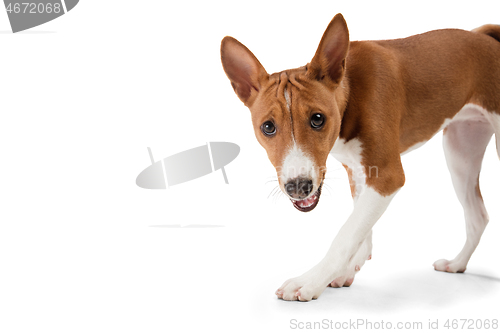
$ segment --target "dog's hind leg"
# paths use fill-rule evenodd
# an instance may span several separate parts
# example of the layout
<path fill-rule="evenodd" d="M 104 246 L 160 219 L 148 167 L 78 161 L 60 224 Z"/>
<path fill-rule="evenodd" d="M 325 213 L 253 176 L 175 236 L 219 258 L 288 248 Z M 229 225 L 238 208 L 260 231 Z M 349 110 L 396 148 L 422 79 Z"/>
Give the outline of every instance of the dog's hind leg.
<path fill-rule="evenodd" d="M 434 262 L 435 270 L 455 273 L 465 271 L 468 262 L 479 242 L 488 221 L 488 215 L 484 205 L 479 186 L 479 175 L 485 150 L 494 131 L 492 126 L 485 117 L 469 118 L 465 120 L 457 120 L 451 123 L 445 130 L 443 138 L 443 144 L 447 163 L 451 176 L 454 188 L 458 198 L 463 207 L 466 225 L 466 242 L 460 253 L 452 260 L 442 259 Z"/>

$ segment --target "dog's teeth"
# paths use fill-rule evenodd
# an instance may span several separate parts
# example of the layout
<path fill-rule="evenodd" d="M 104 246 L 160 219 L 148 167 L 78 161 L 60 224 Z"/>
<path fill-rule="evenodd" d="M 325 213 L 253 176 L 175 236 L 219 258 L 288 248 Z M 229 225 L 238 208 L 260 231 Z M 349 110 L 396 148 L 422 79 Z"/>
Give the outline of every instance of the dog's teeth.
<path fill-rule="evenodd" d="M 308 208 L 314 205 L 318 199 L 320 197 L 316 194 L 313 194 L 312 196 L 306 199 L 302 200 L 296 200 L 292 199 L 292 202 L 301 208 Z"/>

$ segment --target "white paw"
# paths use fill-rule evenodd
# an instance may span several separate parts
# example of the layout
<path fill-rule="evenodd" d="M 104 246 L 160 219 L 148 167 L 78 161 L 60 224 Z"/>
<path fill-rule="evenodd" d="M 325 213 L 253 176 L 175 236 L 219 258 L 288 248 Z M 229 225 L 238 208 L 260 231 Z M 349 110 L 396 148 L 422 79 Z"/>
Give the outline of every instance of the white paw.
<path fill-rule="evenodd" d="M 329 282 L 326 282 L 322 279 L 315 276 L 311 271 L 298 277 L 287 280 L 276 292 L 277 297 L 288 301 L 309 301 L 318 298 L 321 294 L 326 288 Z"/>
<path fill-rule="evenodd" d="M 301 276 L 287 280 L 275 293 L 281 299 L 289 301 L 309 301 L 318 298 L 325 289 L 329 286 L 335 287 L 350 286 L 353 282 L 355 274 L 359 271 L 366 261 L 371 259 L 372 243 L 372 234 L 370 230 L 369 236 L 363 242 L 354 256 L 344 265 L 334 264 L 340 262 L 335 260 L 328 262 L 323 261 L 312 269 Z"/>
<path fill-rule="evenodd" d="M 435 270 L 440 271 L 452 273 L 463 273 L 466 269 L 466 264 L 456 260 L 451 260 L 451 261 L 443 259 L 441 259 L 436 261 L 433 265 L 435 269 Z"/>

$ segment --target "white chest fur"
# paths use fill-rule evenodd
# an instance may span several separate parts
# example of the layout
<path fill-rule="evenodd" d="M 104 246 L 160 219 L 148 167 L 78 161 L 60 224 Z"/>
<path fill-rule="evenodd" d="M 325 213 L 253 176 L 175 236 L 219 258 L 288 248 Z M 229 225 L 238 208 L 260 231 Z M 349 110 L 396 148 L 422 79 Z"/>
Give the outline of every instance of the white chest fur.
<path fill-rule="evenodd" d="M 366 188 L 366 175 L 365 168 L 362 163 L 362 150 L 363 150 L 361 142 L 355 138 L 348 141 L 347 143 L 345 139 L 338 138 L 333 147 L 330 154 L 343 164 L 347 166 L 351 169 L 352 173 L 352 180 L 353 184 L 356 188 L 355 198 L 357 198 L 362 191 Z"/>

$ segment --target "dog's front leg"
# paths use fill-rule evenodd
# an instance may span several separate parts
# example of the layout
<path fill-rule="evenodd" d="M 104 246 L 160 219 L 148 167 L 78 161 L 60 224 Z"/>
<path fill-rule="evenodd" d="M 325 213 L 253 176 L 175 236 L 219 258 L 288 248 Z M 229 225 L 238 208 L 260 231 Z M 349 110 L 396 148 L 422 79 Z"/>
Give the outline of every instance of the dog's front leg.
<path fill-rule="evenodd" d="M 367 242 L 369 241 L 371 246 L 371 232 L 372 228 L 376 222 L 381 216 L 388 206 L 396 192 L 386 196 L 381 195 L 371 187 L 367 187 L 359 196 L 354 204 L 354 210 L 333 241 L 329 250 L 324 258 L 319 263 L 306 273 L 298 277 L 287 280 L 276 292 L 277 296 L 285 300 L 294 300 L 307 301 L 317 298 L 326 288 L 335 279 L 354 276 L 354 271 L 356 268 L 355 262 L 358 258 L 357 253 L 364 253 L 359 251 L 361 246 L 368 246 Z"/>

